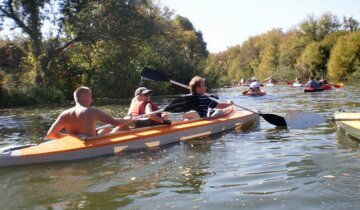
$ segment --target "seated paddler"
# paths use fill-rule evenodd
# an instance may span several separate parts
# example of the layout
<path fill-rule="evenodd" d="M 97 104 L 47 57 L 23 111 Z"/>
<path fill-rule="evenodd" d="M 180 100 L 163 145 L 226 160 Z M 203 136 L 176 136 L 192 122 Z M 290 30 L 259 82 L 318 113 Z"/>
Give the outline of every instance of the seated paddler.
<path fill-rule="evenodd" d="M 130 109 L 129 107 L 128 113 L 132 118 L 137 117 L 141 115 L 147 114 L 160 110 L 159 106 L 151 100 L 151 95 L 153 91 L 148 89 L 145 87 L 138 87 L 135 92 L 134 97 L 131 102 Z M 164 113 L 159 113 L 157 114 L 151 115 L 134 121 L 135 123 L 135 128 L 145 127 L 149 126 L 162 125 L 162 124 L 166 125 L 170 125 L 171 121 L 168 119 L 168 115 Z"/>
<path fill-rule="evenodd" d="M 190 94 L 186 97 L 191 96 L 194 98 L 194 103 L 192 104 L 196 104 L 192 111 L 186 112 L 183 116 L 184 120 L 189 120 L 198 118 L 202 118 L 210 116 L 219 115 L 224 111 L 220 109 L 224 109 L 228 107 L 232 106 L 233 102 L 232 101 L 224 102 L 218 102 L 210 98 L 209 96 L 205 95 L 206 91 L 207 88 L 205 83 L 205 79 L 199 76 L 194 76 L 196 77 L 193 77 L 189 84 Z M 211 109 L 215 109 L 215 112 L 212 113 L 208 110 Z"/>
<path fill-rule="evenodd" d="M 254 93 L 260 93 L 261 91 L 260 86 L 261 88 L 261 83 L 255 78 L 257 77 L 252 77 L 252 78 L 249 88 L 249 92 Z"/>
<path fill-rule="evenodd" d="M 91 90 L 87 87 L 78 87 L 74 92 L 75 106 L 62 112 L 55 121 L 50 128 L 47 133 L 47 137 L 50 139 L 58 139 L 65 136 L 70 135 L 76 135 L 80 137 L 86 137 L 95 136 L 101 134 L 105 134 L 108 132 L 114 132 L 110 129 L 103 131 L 96 131 L 96 123 L 101 122 L 107 124 L 111 124 L 115 126 L 123 126 L 133 121 L 129 119 L 115 118 L 91 106 L 92 102 L 93 102 Z M 61 132 L 64 129 L 66 133 Z M 113 130 L 116 131 L 116 128 Z"/>

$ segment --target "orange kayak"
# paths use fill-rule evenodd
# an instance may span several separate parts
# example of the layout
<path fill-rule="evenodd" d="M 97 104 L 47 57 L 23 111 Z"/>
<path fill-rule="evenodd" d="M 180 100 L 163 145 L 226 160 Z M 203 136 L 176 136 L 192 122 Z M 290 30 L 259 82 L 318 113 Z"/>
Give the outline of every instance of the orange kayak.
<path fill-rule="evenodd" d="M 67 136 L 60 139 L 54 140 L 31 146 L 28 145 L 15 147 L 8 147 L 0 149 L 0 167 L 16 165 L 30 164 L 44 162 L 72 160 L 90 158 L 105 155 L 114 154 L 127 151 L 143 149 L 181 141 L 185 141 L 190 139 L 207 136 L 245 125 L 258 119 L 258 115 L 248 111 L 237 111 L 231 108 L 222 116 L 175 122 L 171 126 L 163 125 L 136 129 L 100 136 L 96 136 L 82 139 L 76 136 Z"/>
<path fill-rule="evenodd" d="M 261 96 L 266 95 L 266 92 L 265 91 L 257 92 L 252 92 L 248 90 L 242 92 L 243 95 L 252 96 Z"/>

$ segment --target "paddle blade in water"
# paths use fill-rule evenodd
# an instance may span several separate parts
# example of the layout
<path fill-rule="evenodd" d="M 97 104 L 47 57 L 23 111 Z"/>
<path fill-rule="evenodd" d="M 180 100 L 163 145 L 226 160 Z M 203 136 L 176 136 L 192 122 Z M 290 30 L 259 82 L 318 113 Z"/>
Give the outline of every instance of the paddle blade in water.
<path fill-rule="evenodd" d="M 276 126 L 287 126 L 287 124 L 284 118 L 280 116 L 272 114 L 258 114 L 264 118 L 264 120 L 265 120 L 271 124 L 275 125 Z"/>
<path fill-rule="evenodd" d="M 286 122 L 288 126 L 292 128 L 301 129 L 310 127 L 318 125 L 323 123 L 327 120 L 326 119 L 324 116 L 311 112 L 307 112 L 299 110 L 288 110 L 285 117 Z"/>
<path fill-rule="evenodd" d="M 155 81 L 169 81 L 169 80 L 164 74 L 157 70 L 146 67 L 144 67 L 141 73 L 141 77 L 142 77 Z"/>
<path fill-rule="evenodd" d="M 173 112 L 173 113 L 182 112 L 186 112 L 191 110 L 195 110 L 198 106 L 198 101 L 196 97 L 191 95 L 187 95 L 176 99 L 169 104 L 164 108 L 164 111 Z"/>

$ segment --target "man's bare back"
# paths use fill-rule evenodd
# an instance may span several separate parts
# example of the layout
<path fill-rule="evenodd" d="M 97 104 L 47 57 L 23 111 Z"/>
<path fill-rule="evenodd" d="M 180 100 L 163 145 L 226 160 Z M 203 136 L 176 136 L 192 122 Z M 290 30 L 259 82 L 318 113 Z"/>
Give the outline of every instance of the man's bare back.
<path fill-rule="evenodd" d="M 117 126 L 123 125 L 129 123 L 131 120 L 118 119 L 106 114 L 99 110 L 90 106 L 92 102 L 91 90 L 85 87 L 80 87 L 74 92 L 74 96 L 76 104 L 75 106 L 61 113 L 57 119 L 53 124 L 49 130 L 47 136 L 51 139 L 57 139 L 70 134 L 75 135 L 80 135 L 91 136 L 96 135 L 96 122 L 99 121 L 103 123 L 110 124 Z M 61 133 L 59 132 L 63 129 L 67 130 L 67 134 Z"/>
<path fill-rule="evenodd" d="M 61 114 L 61 118 L 63 118 L 65 123 L 64 127 L 68 132 L 70 134 L 81 135 L 85 135 L 89 136 L 96 135 L 96 128 L 97 114 L 96 109 L 79 106 L 76 106 L 72 108 L 65 111 Z"/>

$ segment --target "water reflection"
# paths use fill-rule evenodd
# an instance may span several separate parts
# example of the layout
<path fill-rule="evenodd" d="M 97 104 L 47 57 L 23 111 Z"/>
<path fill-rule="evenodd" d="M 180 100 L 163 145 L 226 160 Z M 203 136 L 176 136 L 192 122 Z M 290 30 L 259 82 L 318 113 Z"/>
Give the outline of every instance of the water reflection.
<path fill-rule="evenodd" d="M 342 131 L 337 129 L 335 123 L 330 121 L 307 129 L 295 129 L 277 128 L 261 119 L 249 127 L 239 128 L 210 137 L 162 147 L 85 160 L 50 163 L 0 169 L 0 209 L 101 209 L 200 209 L 238 209 L 242 207 L 249 209 L 297 209 L 301 208 L 308 209 L 358 209 L 360 190 L 359 184 L 360 178 L 359 169 L 360 163 L 359 142 L 349 137 Z M 359 112 L 360 99 L 358 97 L 360 89 L 352 86 L 315 94 L 304 94 L 301 88 L 290 88 L 286 86 L 264 87 L 268 94 L 263 97 L 246 97 L 241 94 L 241 87 L 222 90 L 218 94 L 222 100 L 232 100 L 239 105 L 255 110 L 283 116 L 288 109 L 296 109 L 320 113 L 331 119 L 334 112 L 341 108 L 347 111 Z M 61 106 L 50 106 L 0 110 L 0 146 L 28 143 L 39 143 L 45 141 L 45 133 L 60 112 L 69 107 L 69 103 Z M 124 116 L 130 99 L 94 104 L 106 112 L 116 116 Z M 159 98 L 153 99 L 163 105 L 169 103 L 174 96 Z M 175 119 L 180 115 L 173 115 Z"/>

